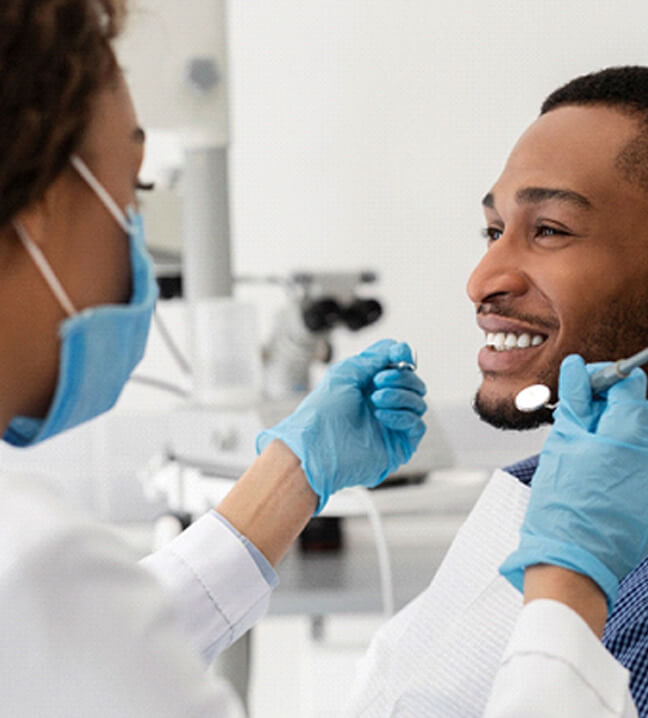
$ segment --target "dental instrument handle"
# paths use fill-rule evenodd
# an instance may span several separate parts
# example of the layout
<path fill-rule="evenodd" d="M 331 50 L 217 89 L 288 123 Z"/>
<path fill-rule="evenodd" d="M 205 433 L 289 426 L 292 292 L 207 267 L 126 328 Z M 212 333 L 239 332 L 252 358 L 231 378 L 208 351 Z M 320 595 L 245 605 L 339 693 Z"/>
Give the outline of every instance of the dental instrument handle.
<path fill-rule="evenodd" d="M 401 362 L 389 364 L 386 369 L 408 370 L 413 372 L 417 370 L 417 366 L 413 363 L 402 361 Z"/>
<path fill-rule="evenodd" d="M 592 376 L 591 381 L 592 390 L 595 394 L 603 391 L 609 388 L 622 379 L 628 376 L 634 368 L 640 367 L 648 363 L 648 348 L 647 348 L 628 358 L 619 360 L 612 365 L 602 369 Z"/>
<path fill-rule="evenodd" d="M 389 364 L 386 368 L 389 369 L 408 370 L 414 372 L 418 369 L 418 353 L 416 349 L 413 350 L 412 362 L 404 361 Z"/>

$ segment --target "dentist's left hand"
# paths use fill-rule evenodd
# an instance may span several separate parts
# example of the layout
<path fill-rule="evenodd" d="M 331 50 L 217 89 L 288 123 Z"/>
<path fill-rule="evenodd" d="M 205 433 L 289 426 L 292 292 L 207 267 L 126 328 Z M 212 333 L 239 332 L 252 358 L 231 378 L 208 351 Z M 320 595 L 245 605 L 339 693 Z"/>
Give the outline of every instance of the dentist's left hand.
<path fill-rule="evenodd" d="M 262 432 L 257 438 L 257 450 L 260 454 L 273 440 L 280 439 L 299 458 L 308 482 L 319 498 L 317 513 L 321 511 L 331 494 L 343 488 L 356 485 L 375 486 L 411 458 L 426 430 L 425 425 L 421 419 L 427 408 L 423 397 L 426 392 L 424 383 L 410 370 L 389 369 L 390 364 L 413 361 L 409 345 L 383 339 L 360 354 L 333 365 L 318 386 L 299 406 L 293 414 L 271 429 Z"/>

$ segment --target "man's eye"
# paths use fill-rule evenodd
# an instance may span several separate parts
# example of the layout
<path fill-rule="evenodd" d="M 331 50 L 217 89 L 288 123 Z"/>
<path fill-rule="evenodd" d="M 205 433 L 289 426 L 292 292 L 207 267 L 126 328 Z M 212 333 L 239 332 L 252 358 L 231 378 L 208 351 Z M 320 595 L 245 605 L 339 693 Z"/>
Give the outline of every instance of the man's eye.
<path fill-rule="evenodd" d="M 138 178 L 135 186 L 136 190 L 141 191 L 150 191 L 154 190 L 155 186 L 155 182 L 146 182 Z"/>
<path fill-rule="evenodd" d="M 503 234 L 503 230 L 495 227 L 487 227 L 482 230 L 482 236 L 489 242 L 495 241 L 501 238 L 502 234 Z"/>
<path fill-rule="evenodd" d="M 567 232 L 560 230 L 556 228 L 545 225 L 539 225 L 536 229 L 536 235 L 542 237 L 547 237 L 564 236 L 568 234 Z"/>

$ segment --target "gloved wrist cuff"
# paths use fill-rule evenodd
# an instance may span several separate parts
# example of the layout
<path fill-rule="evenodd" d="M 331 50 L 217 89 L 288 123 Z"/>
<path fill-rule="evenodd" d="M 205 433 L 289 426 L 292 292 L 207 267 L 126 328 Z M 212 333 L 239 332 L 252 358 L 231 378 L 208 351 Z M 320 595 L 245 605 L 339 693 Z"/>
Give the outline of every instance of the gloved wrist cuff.
<path fill-rule="evenodd" d="M 600 560 L 587 551 L 576 545 L 552 539 L 522 534 L 519 547 L 504 561 L 499 570 L 500 574 L 505 578 L 519 591 L 523 593 L 524 577 L 524 571 L 528 566 L 540 564 L 547 564 L 559 566 L 589 576 L 601 589 L 605 595 L 609 614 L 611 613 L 618 594 L 618 579 Z"/>
<path fill-rule="evenodd" d="M 255 447 L 257 455 L 260 455 L 274 439 L 279 437 L 274 436 L 270 431 L 263 431 L 257 435 L 255 443 Z"/>

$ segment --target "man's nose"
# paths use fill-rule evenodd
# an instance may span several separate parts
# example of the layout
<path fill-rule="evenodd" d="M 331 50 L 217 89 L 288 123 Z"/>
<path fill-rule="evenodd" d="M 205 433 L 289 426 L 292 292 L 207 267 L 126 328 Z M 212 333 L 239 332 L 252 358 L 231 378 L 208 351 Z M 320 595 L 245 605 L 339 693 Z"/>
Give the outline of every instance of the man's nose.
<path fill-rule="evenodd" d="M 467 284 L 467 292 L 469 297 L 474 304 L 479 304 L 491 301 L 495 298 L 518 297 L 526 293 L 529 287 L 529 280 L 523 268 L 522 258 L 514 243 L 503 236 L 493 243 L 472 273 Z"/>

